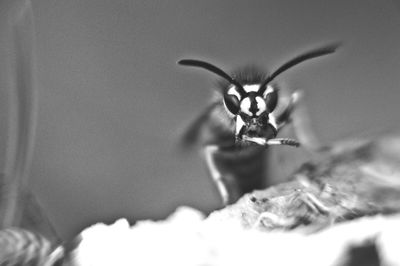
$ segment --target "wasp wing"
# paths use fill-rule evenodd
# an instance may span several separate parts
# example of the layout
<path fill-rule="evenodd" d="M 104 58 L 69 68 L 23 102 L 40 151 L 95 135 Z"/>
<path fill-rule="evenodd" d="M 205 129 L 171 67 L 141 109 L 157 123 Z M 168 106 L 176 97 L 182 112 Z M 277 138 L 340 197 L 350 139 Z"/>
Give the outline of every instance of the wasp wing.
<path fill-rule="evenodd" d="M 200 137 L 203 130 L 203 129 L 209 121 L 211 119 L 212 115 L 211 115 L 216 107 L 221 104 L 219 103 L 221 102 L 215 101 L 208 105 L 204 111 L 186 126 L 184 131 L 181 135 L 181 139 L 180 144 L 183 148 L 187 148 L 192 146 L 200 141 Z"/>
<path fill-rule="evenodd" d="M 227 113 L 224 105 L 219 98 L 207 106 L 203 112 L 187 126 L 185 131 L 181 134 L 181 147 L 185 148 L 189 148 L 196 144 L 205 145 L 231 146 L 233 146 L 235 142 L 235 119 Z"/>

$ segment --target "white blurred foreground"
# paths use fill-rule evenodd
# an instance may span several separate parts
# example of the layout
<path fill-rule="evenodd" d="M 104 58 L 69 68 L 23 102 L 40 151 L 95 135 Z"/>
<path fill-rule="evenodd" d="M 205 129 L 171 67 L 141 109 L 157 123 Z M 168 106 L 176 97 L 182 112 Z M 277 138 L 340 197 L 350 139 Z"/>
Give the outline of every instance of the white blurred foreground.
<path fill-rule="evenodd" d="M 164 221 L 140 221 L 133 227 L 123 218 L 111 225 L 97 224 L 85 229 L 81 234 L 82 240 L 73 254 L 73 265 L 85 266 L 118 265 L 183 265 L 187 266 L 194 265 L 297 265 L 377 265 L 380 260 L 381 265 L 400 265 L 400 254 L 398 250 L 400 243 L 400 215 L 366 217 L 335 225 L 323 231 L 309 235 L 297 231 L 285 232 L 280 231 L 264 232 L 257 229 L 246 229 L 235 219 L 231 219 L 224 210 L 216 212 L 207 219 L 197 210 L 186 207 L 182 207 Z M 362 258 L 370 261 L 358 261 Z M 355 251 L 361 249 L 361 254 Z"/>

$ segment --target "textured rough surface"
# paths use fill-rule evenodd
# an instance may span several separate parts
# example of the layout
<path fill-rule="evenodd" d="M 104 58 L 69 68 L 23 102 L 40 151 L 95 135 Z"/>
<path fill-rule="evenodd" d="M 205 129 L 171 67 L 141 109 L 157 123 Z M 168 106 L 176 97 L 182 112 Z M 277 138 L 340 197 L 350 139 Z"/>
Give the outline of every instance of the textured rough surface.
<path fill-rule="evenodd" d="M 375 141 L 341 143 L 337 145 L 327 154 L 322 154 L 319 159 L 305 164 L 293 174 L 292 181 L 278 185 L 262 191 L 256 191 L 243 197 L 238 203 L 229 207 L 223 211 L 241 220 L 244 226 L 250 227 L 256 226 L 266 230 L 292 230 L 298 227 L 320 228 L 328 226 L 334 223 L 370 215 L 395 213 L 400 210 L 400 146 L 400 140 L 395 137 L 388 137 Z"/>

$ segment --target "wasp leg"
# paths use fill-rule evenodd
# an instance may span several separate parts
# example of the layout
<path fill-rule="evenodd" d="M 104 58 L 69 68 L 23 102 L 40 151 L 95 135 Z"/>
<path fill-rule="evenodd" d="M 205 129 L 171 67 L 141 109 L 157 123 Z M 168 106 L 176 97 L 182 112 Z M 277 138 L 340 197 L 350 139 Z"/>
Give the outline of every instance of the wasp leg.
<path fill-rule="evenodd" d="M 304 105 L 299 106 L 299 102 L 301 101 L 303 92 L 299 91 L 295 91 L 291 96 L 289 103 L 283 112 L 276 116 L 277 115 L 272 114 L 272 121 L 275 121 L 278 131 L 288 123 L 292 123 L 294 132 L 297 138 L 303 147 L 307 150 L 311 152 L 321 152 L 329 150 L 331 148 L 328 146 L 322 145 L 316 136 L 315 132 L 312 129 L 309 116 Z M 293 112 L 295 108 L 297 112 Z"/>
<path fill-rule="evenodd" d="M 243 136 L 243 140 L 250 141 L 262 146 L 269 145 L 284 145 L 293 146 L 297 147 L 300 146 L 300 143 L 296 140 L 288 138 L 275 138 L 266 140 L 265 138 Z"/>
<path fill-rule="evenodd" d="M 292 93 L 290 100 L 287 106 L 284 111 L 277 116 L 276 117 L 274 116 L 277 126 L 278 131 L 284 126 L 292 121 L 291 116 L 294 110 L 302 95 L 302 93 L 298 91 L 294 91 L 296 92 Z"/>
<path fill-rule="evenodd" d="M 219 193 L 222 199 L 222 201 L 223 205 L 227 205 L 229 202 L 229 196 L 228 189 L 223 179 L 223 177 L 220 171 L 217 166 L 215 159 L 215 155 L 220 149 L 218 146 L 214 145 L 209 145 L 204 148 L 204 155 L 207 166 L 212 179 L 217 187 Z"/>
<path fill-rule="evenodd" d="M 308 114 L 306 106 L 303 104 L 299 105 L 298 103 L 301 99 L 302 94 L 300 93 L 298 98 L 296 102 L 299 106 L 296 108 L 296 112 L 293 112 L 291 119 L 292 120 L 293 128 L 295 134 L 304 148 L 309 151 L 314 152 L 320 152 L 327 151 L 331 148 L 329 146 L 321 144 L 315 133 L 312 128 L 309 114 Z"/>
<path fill-rule="evenodd" d="M 286 138 L 273 138 L 275 139 L 270 139 L 266 141 L 266 144 L 269 145 L 286 145 L 290 146 L 299 147 L 300 145 L 300 144 L 297 140 Z"/>

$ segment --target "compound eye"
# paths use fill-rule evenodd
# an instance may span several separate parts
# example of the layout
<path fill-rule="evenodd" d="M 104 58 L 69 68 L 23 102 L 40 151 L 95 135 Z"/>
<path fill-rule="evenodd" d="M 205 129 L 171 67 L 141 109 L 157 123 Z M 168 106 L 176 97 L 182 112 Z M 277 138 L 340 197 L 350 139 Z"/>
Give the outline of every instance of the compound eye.
<path fill-rule="evenodd" d="M 238 99 L 236 95 L 229 94 L 225 94 L 224 97 L 224 103 L 226 107 L 231 114 L 236 115 L 239 113 L 240 107 L 240 100 Z"/>
<path fill-rule="evenodd" d="M 265 99 L 268 112 L 271 112 L 276 108 L 278 100 L 278 90 L 270 88 L 268 88 L 265 95 Z"/>

